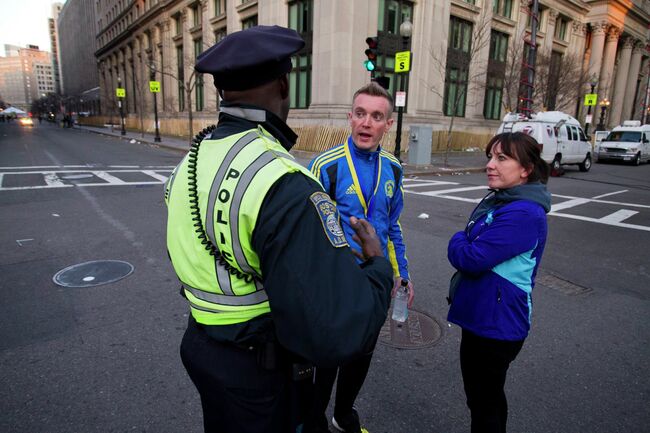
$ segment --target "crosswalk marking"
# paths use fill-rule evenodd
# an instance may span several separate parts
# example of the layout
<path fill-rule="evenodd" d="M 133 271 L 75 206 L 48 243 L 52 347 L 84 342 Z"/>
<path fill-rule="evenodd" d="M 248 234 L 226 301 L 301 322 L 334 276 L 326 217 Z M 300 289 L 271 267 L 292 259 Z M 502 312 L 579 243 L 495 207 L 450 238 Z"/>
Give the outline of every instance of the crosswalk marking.
<path fill-rule="evenodd" d="M 111 175 L 105 171 L 93 171 L 92 173 L 99 178 L 104 180 L 109 183 L 114 184 L 125 184 L 126 182 L 116 177 Z"/>
<path fill-rule="evenodd" d="M 43 173 L 44 179 L 46 183 L 49 187 L 61 187 L 65 185 L 57 175 L 57 174 L 53 172 L 49 172 L 47 173 Z"/>
<path fill-rule="evenodd" d="M 624 228 L 627 228 L 645 231 L 650 231 L 650 227 L 646 226 L 639 225 L 619 222 L 612 222 L 605 220 L 601 218 L 594 218 L 577 215 L 568 214 L 562 213 L 550 213 L 547 215 L 557 216 L 572 219 L 585 221 L 597 223 Z"/>
<path fill-rule="evenodd" d="M 599 219 L 600 222 L 605 223 L 619 223 L 629 218 L 634 215 L 638 214 L 638 211 L 629 210 L 625 209 L 622 209 Z"/>
<path fill-rule="evenodd" d="M 5 167 L 8 171 L 0 172 L 0 191 L 30 190 L 37 189 L 78 187 L 105 186 L 130 186 L 163 184 L 169 178 L 162 173 L 170 173 L 175 166 L 149 166 L 141 168 L 125 169 L 98 170 L 84 166 L 47 166 L 48 170 L 34 170 L 35 167 Z M 8 176 L 21 176 L 39 174 L 43 176 L 43 184 L 37 185 L 13 186 L 9 187 L 4 185 Z M 142 181 L 125 181 L 118 176 L 122 173 L 140 173 L 156 180 Z M 95 178 L 102 182 L 87 182 L 81 183 L 69 182 L 75 175 L 84 177 Z"/>
<path fill-rule="evenodd" d="M 158 180 L 163 183 L 167 181 L 168 177 L 166 176 L 161 175 L 151 170 L 143 170 L 142 173 L 146 174 Z"/>
<path fill-rule="evenodd" d="M 556 204 L 552 205 L 551 210 L 553 212 L 570 208 L 583 204 L 590 202 L 591 200 L 587 198 L 575 198 L 570 200 L 569 200 Z"/>
<path fill-rule="evenodd" d="M 600 195 L 598 196 L 593 197 L 593 199 L 598 199 L 613 195 L 615 195 L 623 193 L 628 192 L 628 190 L 620 190 L 622 191 L 617 191 Z"/>
<path fill-rule="evenodd" d="M 434 196 L 445 195 L 452 193 L 470 191 L 481 190 L 485 190 L 488 188 L 485 186 L 474 186 L 470 187 L 465 187 L 446 189 L 442 190 L 432 191 L 418 192 L 418 194 L 430 196 Z"/>
<path fill-rule="evenodd" d="M 629 229 L 645 231 L 650 231 L 650 227 L 638 224 L 632 224 L 624 221 L 640 213 L 636 210 L 624 209 L 622 208 L 650 209 L 650 205 L 635 203 L 628 203 L 601 199 L 603 198 L 628 192 L 628 190 L 621 190 L 590 197 L 580 197 L 558 194 L 552 194 L 554 199 L 565 199 L 553 205 L 549 216 L 565 218 Z M 449 200 L 461 201 L 475 204 L 480 202 L 482 198 L 475 198 L 463 197 L 461 193 L 480 190 L 487 190 L 487 186 L 472 186 L 464 187 L 458 182 L 447 182 L 431 181 L 420 179 L 410 179 L 410 182 L 405 179 L 404 188 L 405 193 L 422 196 L 441 198 Z M 607 216 L 597 218 L 566 213 L 566 211 L 578 206 L 587 206 L 591 204 L 602 204 L 622 207 Z M 454 188 L 422 190 L 426 186 L 434 188 L 442 185 L 458 185 Z"/>

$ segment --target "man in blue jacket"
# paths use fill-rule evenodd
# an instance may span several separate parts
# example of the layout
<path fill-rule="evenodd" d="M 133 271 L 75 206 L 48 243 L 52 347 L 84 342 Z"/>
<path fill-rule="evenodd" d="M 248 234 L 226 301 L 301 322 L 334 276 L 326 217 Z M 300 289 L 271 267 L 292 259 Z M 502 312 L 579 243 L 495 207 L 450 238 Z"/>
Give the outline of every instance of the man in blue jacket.
<path fill-rule="evenodd" d="M 392 263 L 396 288 L 404 281 L 408 281 L 410 306 L 413 298 L 413 287 L 408 275 L 408 265 L 399 218 L 403 207 L 402 168 L 400 163 L 393 155 L 381 149 L 380 142 L 383 136 L 392 126 L 393 99 L 389 93 L 375 82 L 371 82 L 354 93 L 352 109 L 348 116 L 352 132 L 347 141 L 317 156 L 310 164 L 309 168 L 320 180 L 325 190 L 336 203 L 340 213 L 342 226 L 346 238 L 354 250 L 360 250 L 354 238 L 354 231 L 350 225 L 350 217 L 367 219 L 374 227 L 380 240 L 384 254 Z M 339 376 L 332 425 L 345 433 L 361 433 L 359 417 L 353 405 L 367 374 L 372 356 L 371 352 L 337 369 Z M 305 425 L 304 433 L 329 432 L 325 413 L 337 372 L 336 368 L 318 368 L 316 372 L 316 390 L 310 419 Z"/>

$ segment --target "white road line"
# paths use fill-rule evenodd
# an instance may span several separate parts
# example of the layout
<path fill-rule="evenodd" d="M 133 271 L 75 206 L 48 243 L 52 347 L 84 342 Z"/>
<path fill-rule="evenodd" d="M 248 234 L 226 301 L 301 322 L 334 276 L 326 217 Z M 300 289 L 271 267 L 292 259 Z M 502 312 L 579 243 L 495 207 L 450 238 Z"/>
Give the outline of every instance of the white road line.
<path fill-rule="evenodd" d="M 159 174 L 152 170 L 142 170 L 142 173 L 146 174 L 158 180 L 163 183 L 167 181 L 168 177 Z"/>
<path fill-rule="evenodd" d="M 111 175 L 104 171 L 92 171 L 93 174 L 109 183 L 114 184 L 124 184 L 128 182 L 123 181 L 123 180 Z"/>
<path fill-rule="evenodd" d="M 124 180 L 121 184 L 111 183 L 94 183 L 76 184 L 75 186 L 79 187 L 100 186 L 112 186 L 121 185 L 127 186 L 150 185 L 161 185 L 161 182 L 157 181 L 150 181 L 128 182 L 124 182 Z"/>
<path fill-rule="evenodd" d="M 607 225 L 625 228 L 635 229 L 645 231 L 650 231 L 650 227 L 625 223 L 621 223 L 602 221 L 602 219 L 586 217 L 582 216 L 567 214 L 550 212 L 548 215 L 556 216 L 585 221 L 599 223 Z"/>
<path fill-rule="evenodd" d="M 107 167 L 112 168 L 127 168 L 136 169 L 140 167 L 136 165 L 110 165 Z"/>
<path fill-rule="evenodd" d="M 6 167 L 0 167 L 0 170 L 17 170 L 42 169 L 47 169 L 51 170 L 51 169 L 74 168 L 86 168 L 89 166 L 85 165 L 78 165 L 60 166 L 57 165 L 53 166 L 28 166 Z"/>
<path fill-rule="evenodd" d="M 622 209 L 599 219 L 598 221 L 606 224 L 611 223 L 619 223 L 628 218 L 640 212 L 636 211 L 630 210 Z"/>
<path fill-rule="evenodd" d="M 0 173 L 0 188 L 1 190 L 2 186 L 4 175 L 3 173 Z"/>
<path fill-rule="evenodd" d="M 603 200 L 589 199 L 582 198 L 578 197 L 561 195 L 557 194 L 552 194 L 553 197 L 572 199 L 582 199 L 587 200 L 590 202 L 596 203 L 609 204 L 621 206 L 632 207 L 645 208 L 650 209 L 650 205 L 645 205 L 633 203 L 620 202 Z"/>
<path fill-rule="evenodd" d="M 480 199 L 473 199 L 461 197 L 442 195 L 441 194 L 440 198 L 466 202 L 473 203 L 478 203 L 482 200 Z M 424 195 L 431 196 L 431 195 L 420 192 L 408 190 L 403 191 L 409 194 L 420 195 Z"/>
<path fill-rule="evenodd" d="M 565 201 L 565 202 L 560 203 L 552 205 L 551 210 L 551 212 L 562 210 L 578 206 L 587 203 L 591 201 L 591 199 L 585 198 L 573 198 L 575 199 Z"/>
<path fill-rule="evenodd" d="M 49 186 L 47 185 L 34 186 L 14 187 L 2 187 L 1 186 L 0 191 L 19 190 L 43 189 L 73 187 L 76 185 L 70 185 L 64 184 L 62 185 Z"/>
<path fill-rule="evenodd" d="M 65 183 L 61 181 L 61 180 L 57 175 L 57 174 L 53 172 L 49 172 L 47 173 L 43 173 L 44 181 L 45 179 L 46 185 L 47 185 L 51 187 L 56 187 L 65 186 Z"/>
<path fill-rule="evenodd" d="M 465 187 L 448 189 L 442 190 L 432 191 L 418 192 L 418 194 L 430 196 L 435 196 L 444 195 L 450 193 L 469 191 L 480 190 L 488 190 L 487 186 L 473 186 L 471 187 Z"/>
<path fill-rule="evenodd" d="M 429 183 L 412 183 L 404 184 L 404 188 L 409 188 L 425 186 L 449 185 L 458 185 L 458 183 L 451 182 L 447 182 L 433 183 L 427 182 Z"/>
<path fill-rule="evenodd" d="M 627 190 L 623 190 L 619 191 L 608 193 L 593 197 L 592 199 L 598 199 L 609 196 L 624 193 L 629 191 Z"/>

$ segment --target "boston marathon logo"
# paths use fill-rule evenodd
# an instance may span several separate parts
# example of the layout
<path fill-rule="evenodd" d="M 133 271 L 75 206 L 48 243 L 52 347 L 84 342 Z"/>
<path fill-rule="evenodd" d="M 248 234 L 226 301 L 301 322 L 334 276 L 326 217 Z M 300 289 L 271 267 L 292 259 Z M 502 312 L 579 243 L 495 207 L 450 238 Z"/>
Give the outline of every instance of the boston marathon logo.
<path fill-rule="evenodd" d="M 320 192 L 311 194 L 310 199 L 314 205 L 319 215 L 325 232 L 333 246 L 338 247 L 348 246 L 344 233 L 340 225 L 338 210 L 327 194 Z"/>
<path fill-rule="evenodd" d="M 390 180 L 385 183 L 385 193 L 388 198 L 392 198 L 394 194 L 395 184 L 392 180 Z"/>

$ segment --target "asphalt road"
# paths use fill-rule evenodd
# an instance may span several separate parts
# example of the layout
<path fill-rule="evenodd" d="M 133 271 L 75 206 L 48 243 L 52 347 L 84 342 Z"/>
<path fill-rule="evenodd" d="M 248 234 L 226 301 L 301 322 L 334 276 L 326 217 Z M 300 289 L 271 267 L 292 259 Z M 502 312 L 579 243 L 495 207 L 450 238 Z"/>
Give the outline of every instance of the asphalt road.
<path fill-rule="evenodd" d="M 201 432 L 200 401 L 179 360 L 178 347 L 187 319 L 187 309 L 165 251 L 165 212 L 161 182 L 182 156 L 171 151 L 46 124 L 27 129 L 0 122 L 0 320 L 0 432 Z M 588 174 L 569 168 L 563 177 L 550 179 L 554 208 L 548 219 L 550 231 L 540 278 L 534 292 L 533 329 L 521 353 L 510 369 L 507 386 L 510 408 L 509 432 L 535 433 L 570 432 L 648 432 L 650 391 L 650 276 L 648 252 L 650 238 L 650 164 L 638 167 L 596 164 Z M 458 362 L 459 329 L 447 325 L 445 293 L 452 270 L 445 259 L 448 237 L 462 228 L 477 199 L 483 195 L 484 177 L 479 174 L 411 179 L 406 182 L 407 198 L 402 220 L 416 292 L 415 309 L 434 318 L 442 327 L 442 336 L 435 346 L 406 351 L 379 344 L 357 407 L 370 433 L 469 432 L 469 423 Z M 123 260 L 135 266 L 132 274 L 118 282 L 86 288 L 65 288 L 53 284 L 52 277 L 65 267 L 94 260 Z"/>

